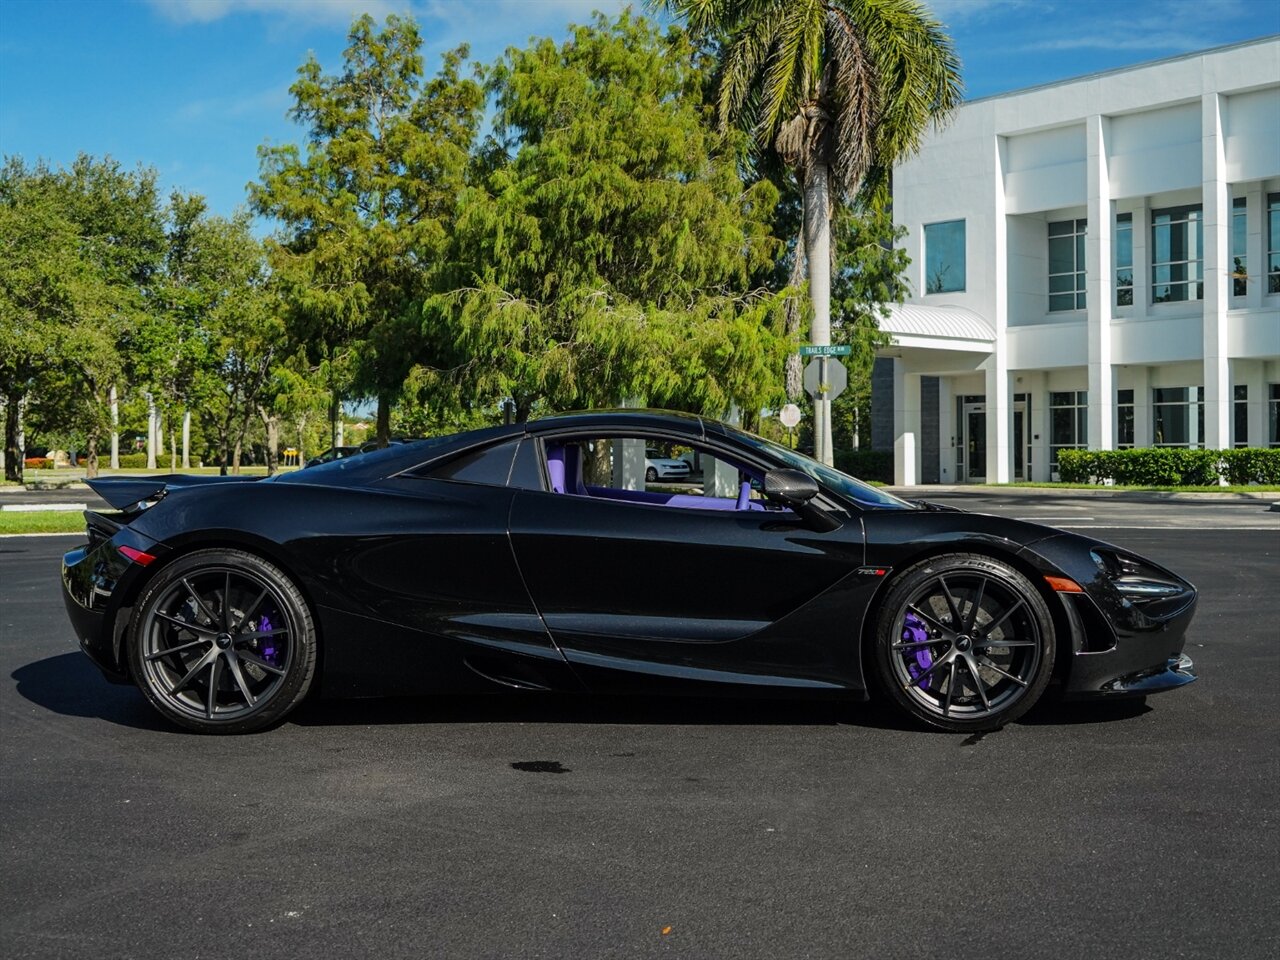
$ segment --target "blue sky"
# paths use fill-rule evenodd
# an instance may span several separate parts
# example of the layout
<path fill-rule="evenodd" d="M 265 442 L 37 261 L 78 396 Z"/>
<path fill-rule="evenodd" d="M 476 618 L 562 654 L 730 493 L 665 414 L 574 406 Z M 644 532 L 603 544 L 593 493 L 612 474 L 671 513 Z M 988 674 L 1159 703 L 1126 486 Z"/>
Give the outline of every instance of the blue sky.
<path fill-rule="evenodd" d="M 309 50 L 328 68 L 336 70 L 352 14 L 412 11 L 422 25 L 432 68 L 439 52 L 468 41 L 476 58 L 488 62 L 532 36 L 563 36 L 568 23 L 585 21 L 593 9 L 618 10 L 622 0 L 0 0 L 0 152 L 66 164 L 80 151 L 156 167 L 164 187 L 204 193 L 215 211 L 228 213 L 245 200 L 245 184 L 257 175 L 257 145 L 298 139 L 299 131 L 286 118 L 289 84 Z M 930 5 L 949 26 L 964 62 L 967 95 L 976 97 L 1280 32 L 1280 0 L 930 0 Z"/>

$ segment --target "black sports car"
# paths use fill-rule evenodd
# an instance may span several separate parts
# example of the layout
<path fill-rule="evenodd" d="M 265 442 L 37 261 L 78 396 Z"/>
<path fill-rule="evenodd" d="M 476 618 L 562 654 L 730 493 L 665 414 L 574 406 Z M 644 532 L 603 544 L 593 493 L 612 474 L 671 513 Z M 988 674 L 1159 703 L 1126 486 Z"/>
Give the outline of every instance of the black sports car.
<path fill-rule="evenodd" d="M 1192 584 L 1128 550 L 1035 524 L 903 501 L 783 447 L 709 419 L 672 413 L 630 410 L 572 414 L 400 445 L 269 479 L 178 476 L 101 479 L 90 483 L 119 513 L 87 512 L 88 542 L 64 557 L 65 603 L 84 650 L 111 680 L 136 683 L 161 714 L 197 732 L 250 732 L 281 719 L 311 692 L 341 697 L 499 689 L 866 697 L 880 691 L 919 721 L 953 731 L 988 731 L 1024 714 L 1052 684 L 1072 698 L 1143 695 L 1191 683 L 1190 661 L 1180 655 L 1197 596 Z M 700 454 L 703 491 L 646 490 L 645 450 L 656 443 L 676 443 Z"/>

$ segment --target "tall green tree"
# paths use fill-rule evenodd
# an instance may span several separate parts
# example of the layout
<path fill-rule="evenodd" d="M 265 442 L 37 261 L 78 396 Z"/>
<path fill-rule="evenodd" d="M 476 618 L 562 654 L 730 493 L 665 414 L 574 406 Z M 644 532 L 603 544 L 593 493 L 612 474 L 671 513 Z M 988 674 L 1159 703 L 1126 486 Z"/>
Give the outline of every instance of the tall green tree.
<path fill-rule="evenodd" d="M 110 388 L 121 380 L 125 367 L 122 346 L 146 313 L 146 293 L 163 257 L 164 235 L 153 170 L 124 170 L 116 161 L 81 155 L 69 168 L 54 170 L 39 164 L 29 169 L 20 159 L 8 160 L 0 177 L 0 247 L 5 253 L 0 269 L 0 363 L 4 366 L 7 407 L 17 412 L 42 374 L 55 376 L 61 407 L 73 411 L 84 432 L 89 476 L 96 476 L 98 444 L 108 428 L 107 400 Z M 6 436 L 6 447 L 16 447 L 16 438 Z M 16 456 L 6 456 L 6 471 Z"/>
<path fill-rule="evenodd" d="M 740 174 L 741 136 L 716 129 L 702 98 L 710 62 L 679 27 L 664 33 L 651 22 L 625 12 L 613 21 L 600 15 L 560 45 L 547 38 L 510 52 L 493 68 L 488 86 L 496 107 L 494 136 L 480 155 L 476 185 L 464 197 L 456 228 L 454 291 L 428 302 L 426 328 L 456 331 L 464 393 L 484 405 L 511 396 L 521 421 L 534 410 L 595 406 L 639 399 L 723 414 L 733 402 L 749 410 L 778 397 L 783 341 L 778 297 L 753 288 L 750 278 L 770 266 L 780 250 L 769 229 L 777 191 L 767 182 L 745 185 Z"/>
<path fill-rule="evenodd" d="M 343 390 L 377 398 L 378 441 L 387 442 L 391 408 L 411 367 L 432 345 L 422 337 L 419 306 L 431 291 L 471 149 L 482 118 L 485 94 L 477 76 L 467 76 L 467 47 L 445 53 L 439 74 L 424 81 L 421 36 L 413 20 L 389 15 L 382 30 L 368 14 L 353 23 L 340 74 L 325 74 L 314 56 L 304 62 L 290 91 L 295 101 L 290 115 L 308 131 L 305 149 L 292 145 L 260 147 L 261 179 L 249 187 L 253 209 L 282 223 L 283 232 L 271 255 L 288 303 L 291 326 L 313 362 L 328 378 L 334 441 Z"/>
<path fill-rule="evenodd" d="M 761 150 L 773 146 L 797 175 L 803 187 L 803 236 L 811 301 L 810 338 L 817 345 L 831 342 L 831 220 L 834 206 L 859 192 L 882 192 L 894 163 L 916 151 L 929 124 L 941 120 L 959 103 L 962 91 L 959 60 L 941 25 L 919 0 L 663 0 L 659 5 L 685 19 L 695 33 L 721 40 L 720 76 L 717 105 L 721 123 L 749 128 Z M 829 411 L 815 422 L 819 457 L 831 462 Z"/>

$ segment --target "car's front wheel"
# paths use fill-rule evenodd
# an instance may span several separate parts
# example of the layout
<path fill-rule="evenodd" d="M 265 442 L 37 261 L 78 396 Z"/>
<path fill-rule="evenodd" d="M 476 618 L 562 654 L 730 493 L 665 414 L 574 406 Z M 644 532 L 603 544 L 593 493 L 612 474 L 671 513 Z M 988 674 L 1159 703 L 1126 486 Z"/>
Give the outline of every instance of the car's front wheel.
<path fill-rule="evenodd" d="M 128 637 L 129 659 L 133 677 L 151 704 L 168 719 L 191 730 L 209 733 L 242 733 L 260 729 L 280 720 L 305 697 L 316 668 L 316 641 L 314 624 L 307 604 L 293 581 L 279 568 L 260 557 L 235 549 L 206 549 L 182 557 L 162 569 L 147 586 L 131 618 Z"/>
<path fill-rule="evenodd" d="M 882 606 L 875 643 L 875 655 L 879 676 L 890 697 L 916 719 L 935 727 L 959 732 L 995 730 L 1027 712 L 1045 691 L 1053 669 L 1055 641 L 1052 619 L 1044 599 L 1023 574 L 1004 563 L 981 555 L 957 554 L 932 558 L 907 570 L 892 586 Z"/>
<path fill-rule="evenodd" d="M 652 467 L 647 468 L 645 476 L 646 482 L 651 483 L 656 482 L 658 478 L 658 473 L 656 469 Z"/>

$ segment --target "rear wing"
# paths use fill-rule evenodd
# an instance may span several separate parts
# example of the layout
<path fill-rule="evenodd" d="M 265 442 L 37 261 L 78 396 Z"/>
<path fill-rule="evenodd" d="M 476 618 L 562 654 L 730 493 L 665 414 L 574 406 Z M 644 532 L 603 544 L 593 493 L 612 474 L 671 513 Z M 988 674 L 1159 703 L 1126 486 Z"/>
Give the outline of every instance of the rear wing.
<path fill-rule="evenodd" d="M 113 507 L 128 512 L 134 508 L 149 501 L 158 500 L 172 490 L 185 488 L 218 484 L 254 482 L 263 478 L 259 477 L 169 474 L 171 475 L 109 477 L 90 479 L 85 482 L 99 496 Z"/>

